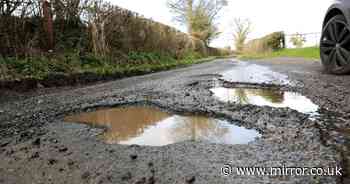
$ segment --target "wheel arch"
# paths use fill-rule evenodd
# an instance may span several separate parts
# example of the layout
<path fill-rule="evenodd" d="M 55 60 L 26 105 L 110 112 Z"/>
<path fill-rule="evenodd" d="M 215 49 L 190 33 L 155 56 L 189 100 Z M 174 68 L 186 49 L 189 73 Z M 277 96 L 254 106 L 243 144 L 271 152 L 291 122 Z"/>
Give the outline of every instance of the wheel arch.
<path fill-rule="evenodd" d="M 337 15 L 342 15 L 346 18 L 347 22 L 350 22 L 350 16 L 349 11 L 346 11 L 346 9 L 350 8 L 350 7 L 344 7 L 340 4 L 335 4 L 331 6 L 328 10 L 325 19 L 324 17 L 323 27 L 325 26 L 330 19 Z"/>

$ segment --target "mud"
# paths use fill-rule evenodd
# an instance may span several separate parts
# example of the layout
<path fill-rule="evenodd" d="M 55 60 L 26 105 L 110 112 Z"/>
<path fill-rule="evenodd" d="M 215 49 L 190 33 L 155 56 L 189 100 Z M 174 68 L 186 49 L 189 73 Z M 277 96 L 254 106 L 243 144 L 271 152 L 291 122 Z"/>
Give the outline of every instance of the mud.
<path fill-rule="evenodd" d="M 349 96 L 350 76 L 334 76 L 323 73 L 319 62 L 280 58 L 275 60 L 240 63 L 234 60 L 218 60 L 185 68 L 135 77 L 90 86 L 57 91 L 21 99 L 2 102 L 0 108 L 0 183 L 156 183 L 248 183 L 307 183 L 344 184 L 348 183 L 349 149 L 349 134 L 339 131 L 349 127 Z M 170 113 L 185 115 L 197 115 L 226 120 L 248 129 L 254 129 L 262 134 L 261 138 L 246 144 L 229 145 L 190 140 L 159 147 L 134 145 L 108 144 L 97 138 L 105 129 L 82 124 L 64 122 L 64 116 L 93 111 L 102 108 L 141 104 L 165 110 Z M 234 103 L 226 103 L 214 97 L 210 89 L 218 86 L 223 87 L 233 87 L 251 85 L 261 88 L 275 88 L 302 94 L 320 107 L 317 112 L 321 115 L 312 121 L 310 115 L 288 108 L 281 108 Z M 237 167 L 259 166 L 264 167 L 334 167 L 339 166 L 343 167 L 344 176 L 285 176 L 281 177 L 263 176 L 223 176 L 220 172 L 225 163 Z M 249 67 L 250 63 L 266 72 L 267 77 L 273 71 L 275 77 L 268 77 L 269 80 L 262 81 L 232 80 L 226 81 L 225 74 L 243 66 Z"/>

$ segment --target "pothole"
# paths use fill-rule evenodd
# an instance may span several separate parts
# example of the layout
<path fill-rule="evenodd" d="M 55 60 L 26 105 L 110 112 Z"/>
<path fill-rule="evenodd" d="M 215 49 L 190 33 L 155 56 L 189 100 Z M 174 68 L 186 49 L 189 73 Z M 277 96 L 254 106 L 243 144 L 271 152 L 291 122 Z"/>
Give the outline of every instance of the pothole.
<path fill-rule="evenodd" d="M 235 67 L 222 73 L 222 78 L 220 79 L 231 82 L 250 83 L 272 84 L 279 85 L 289 85 L 294 86 L 293 82 L 288 79 L 288 76 L 277 72 L 272 71 L 269 67 L 253 64 L 246 62 L 237 62 Z"/>
<path fill-rule="evenodd" d="M 241 88 L 231 88 L 218 87 L 210 89 L 213 93 L 215 97 L 224 102 L 243 104 L 242 105 L 250 104 L 258 106 L 268 106 L 278 108 L 285 108 L 287 107 L 293 109 L 302 113 L 308 114 L 313 116 L 317 116 L 319 114 L 317 113 L 319 106 L 315 104 L 308 98 L 298 93 L 292 92 L 287 92 L 276 89 L 263 89 Z"/>
<path fill-rule="evenodd" d="M 100 138 L 108 144 L 142 145 L 153 146 L 161 146 L 186 141 L 202 141 L 211 143 L 226 144 L 247 144 L 252 141 L 261 136 L 256 130 L 252 130 L 237 126 L 236 126 L 225 120 L 204 117 L 202 116 L 185 116 L 167 113 L 153 107 L 141 106 L 125 106 L 127 107 L 122 107 L 107 109 L 103 109 L 91 112 L 65 117 L 65 122 L 83 123 L 95 127 L 100 127 L 106 129 L 104 133 L 100 135 Z"/>

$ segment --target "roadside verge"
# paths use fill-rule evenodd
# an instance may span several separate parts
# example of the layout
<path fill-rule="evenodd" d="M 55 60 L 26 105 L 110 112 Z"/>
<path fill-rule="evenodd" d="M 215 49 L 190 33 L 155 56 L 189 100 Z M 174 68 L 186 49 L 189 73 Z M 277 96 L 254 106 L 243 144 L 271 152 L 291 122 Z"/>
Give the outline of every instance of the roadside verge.
<path fill-rule="evenodd" d="M 112 73 L 108 73 L 88 72 L 68 74 L 64 73 L 56 73 L 47 75 L 44 79 L 27 78 L 15 80 L 0 80 L 0 90 L 14 90 L 23 92 L 28 91 L 39 88 L 61 87 L 64 86 L 85 85 L 101 81 L 107 81 L 129 77 L 143 75 L 173 69 L 179 68 L 211 61 L 216 59 L 225 58 L 221 56 L 213 56 L 205 58 L 193 60 L 181 60 L 176 62 L 166 63 L 159 65 L 141 65 L 138 67 L 134 67 L 122 70 L 115 71 Z"/>

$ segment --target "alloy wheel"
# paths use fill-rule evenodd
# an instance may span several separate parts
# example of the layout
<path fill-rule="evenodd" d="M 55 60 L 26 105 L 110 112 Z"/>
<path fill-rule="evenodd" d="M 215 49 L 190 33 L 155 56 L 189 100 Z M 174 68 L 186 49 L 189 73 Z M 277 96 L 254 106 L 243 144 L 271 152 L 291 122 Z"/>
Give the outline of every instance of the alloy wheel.
<path fill-rule="evenodd" d="M 320 47 L 323 64 L 333 72 L 344 70 L 344 68 L 349 68 L 350 60 L 350 32 L 349 27 L 345 19 L 346 18 L 340 17 L 336 17 L 332 19 L 327 24 L 324 29 L 322 34 Z"/>

